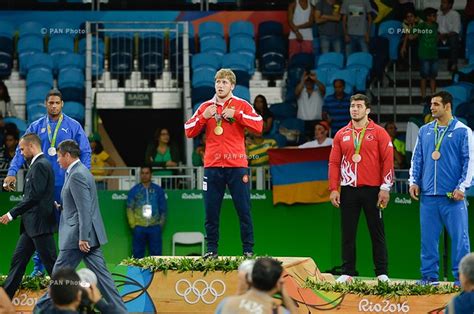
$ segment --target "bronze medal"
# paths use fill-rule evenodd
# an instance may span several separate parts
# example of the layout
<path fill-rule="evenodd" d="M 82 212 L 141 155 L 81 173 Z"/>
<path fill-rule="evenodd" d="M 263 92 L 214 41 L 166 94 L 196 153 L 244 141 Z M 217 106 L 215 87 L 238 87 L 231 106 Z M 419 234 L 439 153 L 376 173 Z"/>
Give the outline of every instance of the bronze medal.
<path fill-rule="evenodd" d="M 442 154 L 438 151 L 437 150 L 433 151 L 431 156 L 434 161 L 435 159 L 435 161 L 440 159 L 441 155 Z"/>
<path fill-rule="evenodd" d="M 355 163 L 359 163 L 361 160 L 362 159 L 360 154 L 354 154 L 352 157 L 352 161 Z"/>

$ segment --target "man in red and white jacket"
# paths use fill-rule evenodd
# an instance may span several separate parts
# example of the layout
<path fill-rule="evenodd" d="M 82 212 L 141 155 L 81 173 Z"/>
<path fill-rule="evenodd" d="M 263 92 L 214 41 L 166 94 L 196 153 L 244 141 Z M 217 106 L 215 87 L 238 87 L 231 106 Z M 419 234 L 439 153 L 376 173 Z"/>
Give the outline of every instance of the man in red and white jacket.
<path fill-rule="evenodd" d="M 342 233 L 342 246 L 343 274 L 337 281 L 346 281 L 356 274 L 356 253 L 355 244 L 357 227 L 361 210 L 363 207 L 371 237 L 374 263 L 376 276 L 382 281 L 388 281 L 388 263 L 382 214 L 389 201 L 389 192 L 393 182 L 394 167 L 393 162 L 394 157 L 391 139 L 387 132 L 367 117 L 370 112 L 370 103 L 366 95 L 356 94 L 350 98 L 350 110 L 351 120 L 347 126 L 339 130 L 335 135 L 329 161 L 329 177 L 330 201 L 336 207 L 341 207 Z"/>
<path fill-rule="evenodd" d="M 218 257 L 219 221 L 221 206 L 226 187 L 228 186 L 240 221 L 240 229 L 244 256 L 253 256 L 253 225 L 250 212 L 250 190 L 248 164 L 245 147 L 245 128 L 254 133 L 261 134 L 263 129 L 263 119 L 246 100 L 233 96 L 232 92 L 236 83 L 236 75 L 229 69 L 220 69 L 215 76 L 215 86 L 216 94 L 212 99 L 203 103 L 189 120 L 184 125 L 187 138 L 197 137 L 204 128 L 206 135 L 206 143 L 204 161 L 204 175 L 203 186 L 206 215 L 205 226 L 206 230 L 207 252 L 204 258 L 213 258 Z"/>

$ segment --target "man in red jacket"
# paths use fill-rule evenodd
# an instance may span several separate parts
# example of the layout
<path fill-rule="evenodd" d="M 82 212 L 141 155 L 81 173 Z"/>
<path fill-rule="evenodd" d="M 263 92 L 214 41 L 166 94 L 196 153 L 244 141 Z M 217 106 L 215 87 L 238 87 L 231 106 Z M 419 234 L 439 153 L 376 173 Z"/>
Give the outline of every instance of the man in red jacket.
<path fill-rule="evenodd" d="M 250 192 L 248 163 L 245 148 L 245 129 L 253 133 L 261 134 L 263 127 L 263 119 L 247 101 L 234 96 L 232 92 L 236 83 L 236 75 L 229 69 L 220 69 L 215 76 L 215 95 L 212 99 L 201 104 L 197 111 L 185 124 L 185 133 L 188 138 L 197 137 L 204 128 L 206 135 L 206 147 L 204 159 L 204 175 L 203 186 L 206 215 L 205 225 L 207 237 L 207 252 L 203 257 L 208 258 L 216 258 L 218 254 L 219 221 L 221 206 L 226 187 L 228 186 L 240 221 L 240 229 L 243 246 L 243 254 L 248 257 L 253 255 L 253 226 L 250 211 Z"/>
<path fill-rule="evenodd" d="M 393 182 L 394 167 L 393 162 L 393 146 L 390 137 L 386 131 L 367 117 L 370 112 L 370 103 L 366 95 L 356 94 L 350 98 L 350 110 L 351 120 L 348 125 L 339 130 L 334 137 L 329 163 L 329 177 L 330 201 L 336 207 L 341 207 L 342 245 L 343 274 L 337 281 L 346 281 L 356 274 L 355 266 L 356 258 L 355 240 L 360 213 L 363 207 L 372 241 L 372 249 L 376 275 L 380 281 L 388 281 L 388 263 L 382 214 L 389 201 L 389 192 Z"/>

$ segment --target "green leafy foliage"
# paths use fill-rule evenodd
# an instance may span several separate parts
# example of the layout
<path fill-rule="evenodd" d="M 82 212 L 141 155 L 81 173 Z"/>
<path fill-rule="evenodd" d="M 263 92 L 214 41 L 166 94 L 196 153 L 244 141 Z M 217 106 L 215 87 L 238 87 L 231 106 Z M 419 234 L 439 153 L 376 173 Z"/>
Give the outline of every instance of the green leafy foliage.
<path fill-rule="evenodd" d="M 377 284 L 370 284 L 364 281 L 357 279 L 351 282 L 342 283 L 334 282 L 326 282 L 316 281 L 311 278 L 307 278 L 305 284 L 306 286 L 314 291 L 319 291 L 334 292 L 346 294 L 371 295 L 381 296 L 387 299 L 398 298 L 404 296 L 429 295 L 438 294 L 448 294 L 460 292 L 460 288 L 449 284 L 442 284 L 437 286 L 427 285 L 419 285 L 419 284 L 407 281 L 401 282 L 384 282 L 378 281 Z"/>
<path fill-rule="evenodd" d="M 246 259 L 243 257 L 223 257 L 215 259 L 191 258 L 165 258 L 146 257 L 141 259 L 129 258 L 125 259 L 120 263 L 123 265 L 140 267 L 153 272 L 161 271 L 165 273 L 170 270 L 179 272 L 194 271 L 199 271 L 205 273 L 215 271 L 230 272 L 238 269 L 239 265 Z"/>
<path fill-rule="evenodd" d="M 24 276 L 20 286 L 20 289 L 35 291 L 41 290 L 47 288 L 50 284 L 51 281 L 49 276 Z M 3 286 L 7 276 L 0 276 L 0 286 Z"/>

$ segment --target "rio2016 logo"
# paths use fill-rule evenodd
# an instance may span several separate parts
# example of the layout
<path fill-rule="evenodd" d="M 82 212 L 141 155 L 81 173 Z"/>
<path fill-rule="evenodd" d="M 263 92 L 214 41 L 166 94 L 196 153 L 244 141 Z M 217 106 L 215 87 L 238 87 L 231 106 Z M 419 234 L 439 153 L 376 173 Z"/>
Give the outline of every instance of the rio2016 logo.
<path fill-rule="evenodd" d="M 13 298 L 12 303 L 15 306 L 34 306 L 36 303 L 38 298 L 28 297 L 28 295 L 24 293 L 19 295 L 18 296 Z"/>

